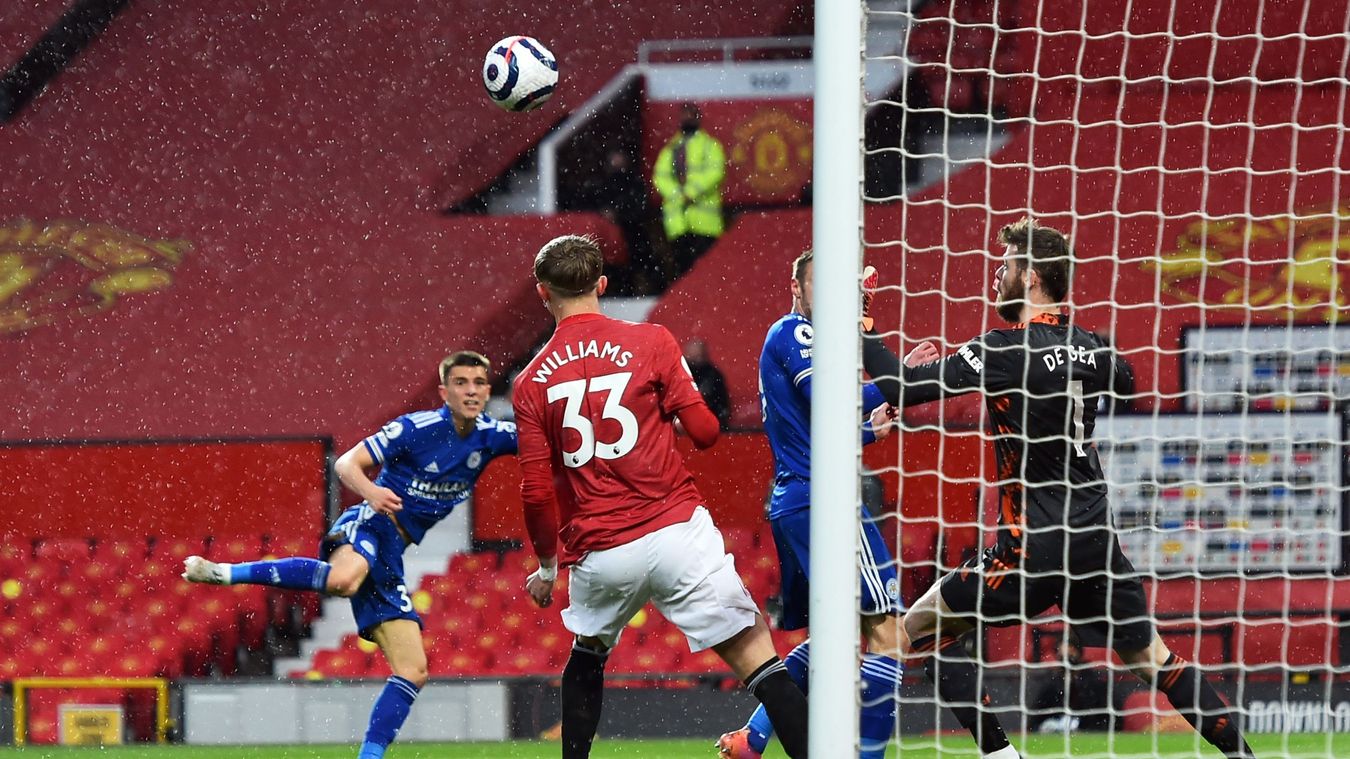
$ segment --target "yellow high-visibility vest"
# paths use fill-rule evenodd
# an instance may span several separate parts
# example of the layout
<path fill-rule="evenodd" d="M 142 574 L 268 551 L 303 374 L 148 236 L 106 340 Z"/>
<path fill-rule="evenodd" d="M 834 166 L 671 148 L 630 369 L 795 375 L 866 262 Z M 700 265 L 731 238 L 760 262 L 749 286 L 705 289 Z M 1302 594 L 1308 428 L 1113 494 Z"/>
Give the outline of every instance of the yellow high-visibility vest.
<path fill-rule="evenodd" d="M 688 233 L 718 238 L 724 231 L 721 188 L 725 175 L 725 153 L 721 144 L 705 131 L 700 130 L 691 135 L 678 134 L 663 147 L 656 161 L 653 182 L 662 198 L 663 221 L 667 238 L 672 240 Z M 682 187 L 676 179 L 674 163 L 675 149 L 684 141 L 686 160 L 686 178 Z"/>

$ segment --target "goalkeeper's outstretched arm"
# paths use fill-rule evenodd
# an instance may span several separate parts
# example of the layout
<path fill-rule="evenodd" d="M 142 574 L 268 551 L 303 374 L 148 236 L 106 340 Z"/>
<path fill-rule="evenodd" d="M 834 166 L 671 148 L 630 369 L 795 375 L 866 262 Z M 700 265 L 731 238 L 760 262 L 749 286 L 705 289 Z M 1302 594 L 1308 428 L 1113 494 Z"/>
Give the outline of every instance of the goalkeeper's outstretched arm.
<path fill-rule="evenodd" d="M 986 354 L 984 338 L 978 338 L 963 346 L 957 352 L 941 358 L 938 349 L 930 342 L 925 341 L 911 351 L 902 363 L 899 357 L 885 346 L 880 336 L 870 332 L 863 336 L 863 367 L 887 401 L 898 407 L 908 407 L 981 390 L 986 388 Z"/>

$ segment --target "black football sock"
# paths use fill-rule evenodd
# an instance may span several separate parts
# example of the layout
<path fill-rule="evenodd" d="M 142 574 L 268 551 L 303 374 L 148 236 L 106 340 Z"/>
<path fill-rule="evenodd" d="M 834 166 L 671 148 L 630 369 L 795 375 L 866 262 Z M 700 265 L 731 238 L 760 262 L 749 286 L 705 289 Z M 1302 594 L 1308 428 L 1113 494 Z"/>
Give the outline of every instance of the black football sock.
<path fill-rule="evenodd" d="M 587 759 L 598 727 L 602 709 L 604 677 L 603 672 L 607 654 L 601 653 L 577 643 L 573 648 L 563 673 L 561 692 L 562 708 L 562 759 Z"/>
<path fill-rule="evenodd" d="M 808 737 L 807 724 L 807 699 L 792 679 L 782 661 L 775 656 L 763 664 L 745 680 L 746 687 L 763 705 L 784 750 L 792 759 L 804 759 L 807 755 Z"/>
<path fill-rule="evenodd" d="M 1167 696 L 1174 708 L 1208 741 L 1232 759 L 1250 758 L 1254 755 L 1239 731 L 1229 708 L 1214 689 L 1195 667 L 1173 653 L 1156 675 L 1155 688 Z"/>
<path fill-rule="evenodd" d="M 961 725 L 970 732 L 983 754 L 987 755 L 1011 745 L 995 715 L 978 707 L 991 703 L 987 693 L 978 689 L 978 669 L 969 656 L 959 638 L 948 636 L 938 639 L 933 635 L 914 640 L 913 649 L 919 652 L 934 648 L 932 655 L 925 660 L 925 671 L 929 679 L 934 683 L 941 698 Z"/>

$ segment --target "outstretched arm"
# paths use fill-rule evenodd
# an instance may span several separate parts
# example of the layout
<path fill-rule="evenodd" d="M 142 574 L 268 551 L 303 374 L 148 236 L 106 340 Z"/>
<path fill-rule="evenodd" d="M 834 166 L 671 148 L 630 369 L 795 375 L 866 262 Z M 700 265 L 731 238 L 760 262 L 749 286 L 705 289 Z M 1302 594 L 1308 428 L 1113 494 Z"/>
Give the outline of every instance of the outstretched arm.
<path fill-rule="evenodd" d="M 923 341 L 906 355 L 903 364 L 898 356 L 887 348 L 881 338 L 874 333 L 865 333 L 863 341 L 863 367 L 884 399 L 892 405 L 900 406 L 902 384 L 904 388 L 903 405 L 907 407 L 935 400 L 946 395 L 962 394 L 978 388 L 978 372 L 974 378 L 976 385 L 966 386 L 971 378 L 962 376 L 964 370 L 960 366 L 950 367 L 946 363 L 962 354 L 954 354 L 940 361 L 940 352 L 931 341 Z M 949 384 L 939 381 L 949 376 L 953 379 Z"/>

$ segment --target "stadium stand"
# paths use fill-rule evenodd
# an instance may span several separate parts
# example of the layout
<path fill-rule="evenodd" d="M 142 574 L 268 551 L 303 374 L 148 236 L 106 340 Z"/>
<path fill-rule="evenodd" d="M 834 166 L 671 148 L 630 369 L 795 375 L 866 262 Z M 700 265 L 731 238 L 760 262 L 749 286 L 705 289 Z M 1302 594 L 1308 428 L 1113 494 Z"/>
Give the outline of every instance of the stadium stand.
<path fill-rule="evenodd" d="M 30 0 L 20 3 L 11 3 L 0 9 L 0 65 L 7 66 L 21 57 L 45 31 L 64 14 L 70 4 L 64 0 Z"/>
<path fill-rule="evenodd" d="M 439 214 L 487 186 L 557 121 L 633 58 L 638 40 L 654 37 L 751 36 L 780 32 L 801 19 L 797 5 L 757 0 L 695 14 L 673 6 L 620 6 L 598 3 L 491 9 L 465 2 L 412 6 L 397 2 L 313 4 L 201 3 L 164 7 L 133 4 L 0 135 L 0 154 L 22 156 L 0 191 L 0 245 L 26 247 L 49 271 L 7 302 L 4 329 L 25 345 L 15 369 L 0 379 L 0 393 L 23 412 L 0 424 L 0 437 L 46 438 L 280 434 L 331 430 L 342 447 L 382 424 L 427 385 L 434 363 L 447 348 L 473 347 L 507 365 L 529 347 L 548 324 L 528 285 L 528 254 L 563 231 L 597 234 L 615 251 L 617 231 L 597 215 L 497 218 Z M 543 112 L 505 116 L 482 93 L 478 69 L 482 54 L 504 27 L 529 29 L 564 53 L 565 84 Z M 96 392 L 67 373 L 73 363 L 100 382 Z M 83 256 L 80 241 L 101 241 L 103 256 Z M 52 304 L 37 296 L 55 290 L 78 293 Z M 58 219 L 70 226 L 40 235 Z M 608 28 L 604 37 L 577 31 Z M 32 192 L 55 185 L 67 192 Z"/>
<path fill-rule="evenodd" d="M 0 562 L 0 646 L 14 655 L 5 657 L 5 677 L 54 676 L 82 677 L 113 674 L 130 677 L 230 675 L 235 672 L 240 647 L 261 648 L 271 626 L 290 622 L 283 612 L 293 608 L 294 600 L 283 592 L 252 586 L 238 586 L 201 594 L 179 580 L 183 556 L 188 552 L 224 557 L 245 546 L 255 549 L 254 556 L 266 555 L 279 547 L 261 535 L 246 538 L 181 540 L 65 539 L 8 542 Z M 302 604 L 302 619 L 314 615 L 317 604 Z"/>
<path fill-rule="evenodd" d="M 73 285 L 82 295 L 44 311 L 1 303 L 0 329 L 22 346 L 0 386 L 17 411 L 0 422 L 0 438 L 218 436 L 329 432 L 347 446 L 425 391 L 430 368 L 447 347 L 474 347 L 506 363 L 526 349 L 548 323 L 530 291 L 525 256 L 554 234 L 581 231 L 614 241 L 618 231 L 596 215 L 499 219 L 439 215 L 479 193 L 629 59 L 613 54 L 649 37 L 740 36 L 791 30 L 801 5 L 749 0 L 692 18 L 673 8 L 592 3 L 488 11 L 462 1 L 414 9 L 384 0 L 367 15 L 348 0 L 335 7 L 283 2 L 256 16 L 247 2 L 134 5 L 0 137 L 0 154 L 24 156 L 0 189 L 0 243 L 33 252 L 55 273 L 41 293 Z M 869 210 L 867 236 L 885 282 L 905 281 L 910 300 L 880 296 L 878 322 L 958 341 L 991 326 L 985 309 L 942 309 L 937 288 L 975 303 L 987 292 L 990 270 L 983 255 L 999 224 L 1019 216 L 1031 186 L 1037 207 L 1074 208 L 1084 300 L 1119 299 L 1122 311 L 1084 308 L 1082 319 L 1112 332 L 1165 409 L 1180 386 L 1176 361 L 1139 349 L 1202 319 L 1193 296 L 1221 299 L 1217 281 L 1183 281 L 1167 311 L 1150 304 L 1157 270 L 1144 257 L 1171 254 L 1187 228 L 1131 215 L 1133 198 L 1191 209 L 1207 168 L 1206 214 L 1281 215 L 1344 198 L 1343 180 L 1327 172 L 1288 173 L 1287 155 L 1317 167 L 1334 155 L 1345 107 L 1332 88 L 1301 93 L 1298 130 L 1267 123 L 1246 87 L 1204 91 L 1102 83 L 1031 87 L 1031 77 L 1114 76 L 1151 69 L 1161 53 L 1148 42 L 1123 47 L 1110 11 L 1090 18 L 1093 50 L 1027 44 L 1014 33 L 995 51 L 985 13 L 999 6 L 1001 27 L 1080 28 L 1080 18 L 1061 7 L 1030 19 L 1019 3 L 968 3 L 949 25 L 951 2 L 937 2 L 915 37 L 915 57 L 994 65 L 1002 77 L 920 75 L 931 100 L 955 111 L 978 110 L 987 91 L 1010 116 L 1037 114 L 1035 130 L 1018 125 L 989 168 L 975 167 L 918 196 Z M 202 534 L 170 540 L 28 535 L 0 542 L 0 649 L 0 681 L 33 674 L 204 675 L 233 673 L 237 648 L 262 646 L 270 630 L 315 613 L 314 596 L 241 587 L 188 592 L 176 577 L 183 556 L 197 551 L 219 560 L 313 552 L 307 536 Z M 756 365 L 762 330 L 787 308 L 787 262 L 810 241 L 809 209 L 745 214 L 651 314 L 678 335 L 707 339 L 730 385 L 736 425 L 757 427 Z M 557 674 L 568 645 L 555 611 L 537 611 L 518 592 L 532 559 L 518 552 L 457 556 L 443 573 L 425 578 L 414 601 L 424 613 L 433 676 Z M 1168 580 L 1150 586 L 1160 614 L 1210 613 L 1190 649 L 1197 662 L 1253 665 L 1343 663 L 1340 618 L 1262 618 L 1301 606 L 1350 608 L 1350 584 L 1322 579 L 1215 583 Z M 478 92 L 476 60 L 505 15 L 566 52 L 565 83 L 551 110 L 506 121 Z M 930 481 L 906 490 L 902 547 L 907 599 L 977 544 L 977 534 L 944 532 L 937 521 L 972 521 L 976 488 Z M 1291 35 L 1255 53 L 1243 39 L 1170 57 L 1173 77 L 1238 75 L 1332 77 L 1346 57 L 1333 40 L 1300 47 Z M 611 666 L 614 673 L 724 674 L 716 656 L 689 654 L 682 636 L 651 610 L 633 623 Z M 772 594 L 777 575 L 770 537 L 755 525 L 758 493 L 745 489 L 725 535 L 758 602 Z M 382 659 L 352 634 L 291 677 L 378 678 L 389 674 Z M 63 4 L 34 0 L 0 12 L 0 60 L 14 57 Z M 977 438 L 946 437 L 905 451 L 950 477 L 972 476 L 982 468 Z M 1031 628 L 987 640 L 994 661 L 1044 657 L 1055 630 Z M 1344 15 L 1328 4 L 1304 23 L 1274 10 L 1261 21 L 1264 34 L 1325 34 Z M 1134 2 L 1141 15 L 1209 26 L 1202 0 Z M 967 430 L 980 422 L 973 398 L 917 418 Z M 30 731 L 37 743 L 55 736 L 55 703 L 35 699 Z M 1249 164 L 1269 174 L 1255 196 L 1216 172 Z M 1276 274 L 1295 291 L 1327 285 L 1290 269 Z M 1292 91 L 1261 92 L 1272 111 L 1288 113 Z M 1220 31 L 1250 29 L 1256 22 L 1237 6 Z M 1165 150 L 1173 174 L 1136 176 Z M 973 205 L 988 192 L 997 216 L 981 224 Z M 503 468 L 484 500 L 506 499 Z M 1250 118 L 1261 131 L 1262 152 L 1249 154 Z M 598 23 L 613 34 L 577 38 L 574 30 Z M 776 632 L 780 651 L 801 638 Z M 1249 253 L 1258 261 L 1277 252 L 1257 245 Z M 1251 315 L 1234 311 L 1215 320 L 1237 323 Z"/>

